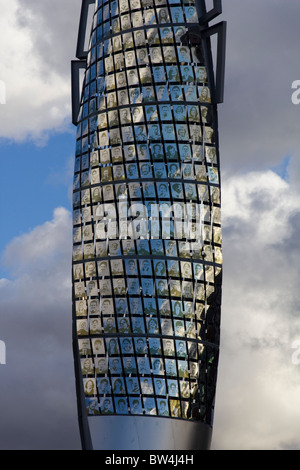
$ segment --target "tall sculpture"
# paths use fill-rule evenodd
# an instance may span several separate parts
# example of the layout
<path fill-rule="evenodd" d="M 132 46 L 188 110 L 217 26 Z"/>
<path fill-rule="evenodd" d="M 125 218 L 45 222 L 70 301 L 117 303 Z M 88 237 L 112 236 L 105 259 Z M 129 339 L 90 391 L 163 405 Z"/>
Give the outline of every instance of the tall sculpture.
<path fill-rule="evenodd" d="M 223 97 L 225 34 L 225 22 L 209 27 L 209 22 L 221 13 L 221 1 L 214 1 L 212 10 L 207 11 L 205 0 L 86 0 L 82 5 L 76 61 L 72 61 L 73 121 L 77 128 L 73 204 L 73 339 L 79 420 L 83 449 L 209 449 L 211 439 L 219 348 L 222 263 L 217 105 Z M 88 12 L 91 4 L 94 10 L 87 52 L 84 47 Z M 211 52 L 211 37 L 217 33 L 217 57 L 215 74 Z M 85 70 L 82 90 L 79 79 L 79 69 Z"/>

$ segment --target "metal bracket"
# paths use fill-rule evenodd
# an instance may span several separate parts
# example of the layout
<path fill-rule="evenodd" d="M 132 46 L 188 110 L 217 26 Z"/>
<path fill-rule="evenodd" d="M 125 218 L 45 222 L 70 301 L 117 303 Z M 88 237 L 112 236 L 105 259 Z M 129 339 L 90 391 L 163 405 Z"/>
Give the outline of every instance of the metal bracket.
<path fill-rule="evenodd" d="M 95 4 L 95 0 L 82 0 L 79 28 L 77 44 L 76 52 L 76 56 L 78 60 L 71 61 L 71 79 L 72 101 L 72 124 L 77 125 L 78 120 L 78 116 L 80 108 L 80 81 L 79 77 L 81 69 L 86 69 L 88 51 L 84 50 L 85 44 L 87 24 L 88 19 L 89 7 L 91 4 Z"/>
<path fill-rule="evenodd" d="M 78 122 L 78 116 L 80 108 L 80 82 L 79 75 L 81 69 L 86 69 L 86 60 L 72 60 L 71 63 L 71 82 L 72 104 L 72 123 L 76 126 Z"/>
<path fill-rule="evenodd" d="M 211 77 L 211 99 L 214 104 L 223 103 L 224 88 L 225 66 L 226 35 L 226 30 L 227 22 L 221 22 L 208 28 L 202 29 L 200 25 L 188 27 L 188 32 L 181 37 L 182 44 L 188 44 L 188 41 L 196 47 L 196 54 L 200 64 L 202 65 L 204 58 L 202 45 L 204 41 L 206 44 L 206 51 L 211 51 L 210 37 L 216 34 L 218 35 L 217 44 L 216 78 Z M 211 54 L 207 54 L 206 60 L 208 61 L 208 69 L 213 71 L 213 63 Z"/>
<path fill-rule="evenodd" d="M 79 60 L 86 59 L 88 53 L 89 52 L 84 50 L 87 24 L 89 7 L 90 5 L 95 3 L 95 0 L 82 0 L 81 12 L 80 19 L 79 28 L 78 39 L 77 43 L 76 56 Z"/>
<path fill-rule="evenodd" d="M 206 9 L 206 4 L 205 0 L 196 0 L 196 6 L 198 13 L 199 18 L 199 22 L 202 26 L 208 23 L 218 16 L 222 13 L 222 0 L 213 0 L 213 8 L 207 12 Z"/>
<path fill-rule="evenodd" d="M 201 31 L 201 36 L 204 41 L 206 41 L 208 48 L 211 50 L 210 37 L 217 33 L 217 47 L 216 70 L 216 77 L 214 81 L 212 92 L 212 101 L 215 103 L 222 103 L 224 98 L 224 89 L 225 67 L 226 36 L 227 27 L 227 23 L 224 21 L 219 23 Z M 210 60 L 209 69 L 213 70 L 212 56 L 208 59 Z"/>
<path fill-rule="evenodd" d="M 180 40 L 183 45 L 189 45 L 189 41 L 195 48 L 196 55 L 199 61 L 200 65 L 204 65 L 204 59 L 202 43 L 201 27 L 199 25 L 195 26 L 187 26 L 188 32 L 181 36 Z"/>

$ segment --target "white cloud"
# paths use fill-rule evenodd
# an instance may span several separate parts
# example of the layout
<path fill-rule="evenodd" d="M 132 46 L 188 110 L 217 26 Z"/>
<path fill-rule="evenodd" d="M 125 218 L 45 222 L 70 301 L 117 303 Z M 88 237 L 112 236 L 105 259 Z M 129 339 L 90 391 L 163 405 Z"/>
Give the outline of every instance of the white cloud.
<path fill-rule="evenodd" d="M 18 0 L 0 0 L 1 15 L 0 20 L 1 39 L 0 44 L 1 70 L 1 79 L 6 85 L 6 104 L 0 107 L 0 136 L 20 141 L 29 136 L 39 143 L 43 143 L 51 131 L 61 132 L 69 130 L 71 121 L 70 72 L 70 61 L 75 58 L 78 23 L 80 12 L 80 1 L 74 2 L 69 0 L 49 2 L 43 2 L 29 1 L 25 3 Z"/>
<path fill-rule="evenodd" d="M 272 171 L 271 170 L 264 172 L 250 172 L 242 176 L 232 176 L 224 180 L 223 204 L 223 216 L 225 223 L 225 228 L 231 228 L 235 218 L 239 225 L 247 223 L 247 230 L 251 229 L 255 235 L 253 239 L 247 239 L 247 243 L 259 243 L 260 246 L 274 244 L 282 241 L 290 235 L 290 229 L 288 224 L 288 220 L 295 211 L 298 212 L 300 199 L 299 190 Z M 236 235 L 240 236 L 240 231 L 244 229 L 243 225 L 236 228 Z M 234 236 L 233 232 L 230 236 Z"/>
<path fill-rule="evenodd" d="M 291 363 L 292 341 L 300 338 L 298 286 L 299 282 L 299 235 L 300 225 L 299 202 L 299 108 L 291 103 L 291 83 L 299 78 L 298 49 L 300 41 L 298 22 L 300 5 L 298 0 L 272 0 L 244 2 L 232 0 L 223 3 L 222 20 L 228 20 L 228 31 L 225 102 L 219 109 L 220 145 L 223 180 L 224 266 L 221 348 L 213 447 L 223 449 L 299 449 L 299 394 L 300 368 Z M 4 258 L 12 273 L 13 279 L 0 279 L 1 339 L 7 343 L 7 365 L 1 371 L 0 412 L 2 423 L 0 441 L 2 448 L 55 448 L 78 445 L 74 389 L 71 344 L 70 278 L 71 264 L 70 214 L 63 209 L 57 209 L 53 220 L 14 240 L 7 247 Z M 0 106 L 0 137 L 22 140 L 29 136 L 41 143 L 51 131 L 66 131 L 70 122 L 70 61 L 74 59 L 81 0 L 54 0 L 47 2 L 36 0 L 1 0 L 0 33 L 1 79 L 6 82 L 8 104 Z M 268 169 L 287 155 L 292 155 L 289 181 L 284 181 Z M 70 437 L 67 443 L 60 436 Z"/>
<path fill-rule="evenodd" d="M 299 245 L 296 250 L 292 247 L 299 235 L 295 233 L 291 220 L 300 218 L 300 196 L 299 189 L 284 181 L 271 171 L 255 172 L 223 180 L 224 283 L 223 290 L 221 348 L 213 447 L 221 449 L 279 449 L 299 447 L 300 417 L 300 400 L 299 396 L 300 370 L 292 362 L 292 341 L 300 338 L 300 327 L 298 294 L 300 277 L 299 263 L 300 259 Z"/>
<path fill-rule="evenodd" d="M 42 225 L 35 228 L 30 233 L 14 238 L 6 248 L 3 257 L 3 262 L 12 271 L 16 269 L 18 273 L 28 271 L 28 266 L 37 270 L 44 267 L 45 263 L 57 263 L 62 255 L 64 256 L 70 249 L 71 240 L 69 231 L 70 227 L 70 214 L 64 207 L 55 209 L 53 220 L 49 221 Z M 67 232 L 69 236 L 66 236 Z"/>
<path fill-rule="evenodd" d="M 300 322 L 294 310 L 298 297 L 299 273 L 299 252 L 292 247 L 297 235 L 290 221 L 300 216 L 299 195 L 292 184 L 282 180 L 274 172 L 252 173 L 223 180 L 224 272 L 221 351 L 213 443 L 214 449 L 284 449 L 299 447 L 300 416 L 299 395 L 300 370 L 292 362 L 292 341 L 300 336 Z M 4 313 L 2 331 L 7 344 L 7 375 L 4 388 L 0 393 L 0 405 L 18 401 L 12 417 L 4 408 L 0 411 L 7 430 L 18 423 L 23 430 L 30 410 L 44 408 L 53 415 L 39 437 L 34 429 L 42 425 L 38 415 L 31 424 L 26 442 L 15 440 L 14 447 L 40 448 L 44 446 L 51 428 L 59 420 L 76 421 L 75 397 L 71 343 L 71 300 L 70 296 L 71 278 L 71 217 L 69 212 L 59 207 L 54 213 L 53 220 L 12 241 L 5 251 L 5 263 L 11 266 L 15 279 L 1 281 L 1 309 Z M 46 448 L 78 445 L 78 435 L 71 432 L 68 443 L 51 438 Z M 16 377 L 22 389 L 20 405 L 15 393 L 7 393 Z M 27 403 L 26 414 L 21 405 Z"/>
<path fill-rule="evenodd" d="M 269 171 L 233 177 L 223 181 L 224 272 L 221 349 L 213 444 L 214 449 L 282 449 L 299 448 L 300 416 L 300 401 L 299 396 L 300 370 L 292 361 L 292 340 L 300 338 L 300 322 L 294 307 L 298 300 L 299 272 L 299 252 L 295 243 L 298 233 L 290 222 L 298 217 L 300 222 L 299 195 L 292 184 L 282 180 L 274 173 Z M 0 408 L 5 434 L 18 427 L 13 448 L 62 448 L 79 446 L 75 399 L 71 337 L 71 217 L 69 212 L 59 207 L 54 213 L 53 220 L 12 241 L 6 249 L 4 257 L 14 276 L 12 280 L 0 280 L 0 300 L 2 316 L 1 339 L 7 343 L 7 362 L 0 397 Z M 69 437 L 66 441 L 51 434 L 51 429 L 62 421 Z M 1 447 L 12 446 L 11 437 L 6 438 L 3 432 Z M 30 422 L 25 439 L 22 435 L 29 418 Z M 47 426 L 43 425 L 43 411 L 47 412 Z M 266 237 L 262 231 L 266 226 Z M 14 413 L 10 413 L 14 403 Z"/>

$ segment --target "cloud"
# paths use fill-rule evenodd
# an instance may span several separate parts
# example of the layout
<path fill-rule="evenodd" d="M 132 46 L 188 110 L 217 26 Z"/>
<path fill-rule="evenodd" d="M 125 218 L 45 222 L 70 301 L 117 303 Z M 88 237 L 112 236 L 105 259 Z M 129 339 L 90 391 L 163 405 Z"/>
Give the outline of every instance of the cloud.
<path fill-rule="evenodd" d="M 51 266 L 55 267 L 60 258 L 66 254 L 70 249 L 70 234 L 68 233 L 70 226 L 70 216 L 68 211 L 63 208 L 57 208 L 54 212 L 53 220 L 49 221 L 42 225 L 37 227 L 30 232 L 14 239 L 10 243 L 6 248 L 3 258 L 3 263 L 12 271 L 17 270 L 18 273 L 26 273 L 28 270 L 28 265 L 36 271 L 43 270 L 46 263 Z M 66 237 L 66 232 L 69 235 Z"/>
<path fill-rule="evenodd" d="M 299 153 L 299 107 L 291 103 L 291 83 L 300 78 L 298 56 L 300 33 L 298 23 L 300 5 L 298 0 L 272 0 L 244 2 L 231 0 L 223 3 L 222 20 L 228 20 L 228 38 L 226 56 L 225 103 L 219 106 L 219 119 L 223 206 L 224 266 L 221 349 L 213 444 L 214 449 L 299 449 L 299 367 L 291 363 L 292 341 L 300 339 L 299 308 L 299 230 L 300 226 L 299 193 L 300 164 Z M 71 344 L 71 236 L 70 214 L 61 208 L 54 212 L 53 220 L 12 241 L 6 248 L 4 261 L 11 272 L 11 279 L 0 279 L 1 339 L 7 344 L 7 366 L 1 366 L 0 412 L 1 416 L 0 445 L 4 448 L 79 448 Z M 68 131 L 71 119 L 70 96 L 70 63 L 75 54 L 81 0 L 53 0 L 47 3 L 36 0 L 1 0 L 0 32 L 1 79 L 6 83 L 7 105 L 0 105 L 0 137 L 20 141 L 30 138 L 41 144 L 47 140 L 49 133 Z M 283 180 L 270 168 L 278 165 L 286 156 L 290 157 L 287 180 Z"/>
<path fill-rule="evenodd" d="M 253 1 L 244 4 L 237 0 L 223 3 L 222 19 L 228 22 L 226 61 L 225 103 L 219 107 L 221 154 L 223 171 L 241 171 L 267 168 L 278 163 L 285 156 L 299 156 L 299 134 L 298 130 L 299 108 L 291 103 L 292 82 L 300 77 L 296 58 L 300 41 L 300 33 L 297 22 L 300 12 L 300 6 L 298 0 L 290 0 L 288 6 L 280 0 Z M 8 2 L 0 0 L 2 14 L 0 20 L 1 39 L 0 54 L 2 59 L 0 79 L 5 81 L 7 88 L 7 104 L 1 107 L 0 120 L 0 136 L 20 141 L 29 137 L 40 143 L 44 143 L 50 133 L 68 131 L 71 119 L 70 76 L 70 62 L 75 56 L 81 0 L 54 0 L 50 2 L 12 0 Z"/>
<path fill-rule="evenodd" d="M 214 432 L 213 448 L 242 450 L 299 448 L 300 416 L 300 401 L 299 394 L 300 370 L 292 362 L 292 342 L 300 337 L 300 326 L 298 294 L 300 277 L 300 262 L 299 241 L 300 201 L 299 188 L 283 180 L 272 171 L 261 171 L 228 178 L 223 181 L 223 228 L 224 272 L 222 318 L 221 349 Z"/>
<path fill-rule="evenodd" d="M 1 58 L 1 79 L 6 85 L 6 104 L 0 107 L 0 137 L 21 141 L 29 137 L 40 144 L 44 144 L 51 132 L 66 132 L 71 128 L 70 63 L 75 57 L 76 44 L 81 2 L 69 0 L 48 2 L 41 2 L 30 0 L 25 3 L 18 0 L 12 0 L 8 2 L 0 0 L 1 12 L 0 24 L 1 36 L 0 54 Z"/>
<path fill-rule="evenodd" d="M 69 212 L 63 208 L 57 208 L 52 220 L 13 240 L 7 247 L 4 255 L 6 266 L 12 269 L 12 278 L 0 280 L 1 339 L 6 345 L 7 358 L 6 365 L 0 366 L 1 381 L 0 400 L 1 427 L 0 432 L 0 445 L 2 449 L 80 449 L 77 415 L 72 347 L 71 258 L 71 217 Z"/>
<path fill-rule="evenodd" d="M 292 342 L 300 337 L 300 320 L 295 311 L 300 277 L 298 228 L 300 224 L 300 195 L 295 186 L 283 180 L 271 170 L 230 177 L 223 181 L 224 280 L 223 291 L 221 350 L 213 442 L 213 449 L 299 449 L 300 413 L 299 393 L 300 371 L 292 362 Z M 2 448 L 80 448 L 78 433 L 71 341 L 71 215 L 62 207 L 54 211 L 53 219 L 12 241 L 5 250 L 4 259 L 7 266 L 11 266 L 13 278 L 0 281 L 2 319 L 1 334 L 7 345 L 7 365 L 0 370 L 4 385 L 0 392 L 0 410 L 3 424 L 0 440 Z"/>
<path fill-rule="evenodd" d="M 297 58 L 300 41 L 300 31 L 297 23 L 300 13 L 300 3 L 296 0 L 290 0 L 288 5 L 279 0 L 272 0 L 244 2 L 232 0 L 228 2 L 223 2 L 223 11 L 222 20 L 228 21 L 226 59 L 225 101 L 219 108 L 219 120 L 222 166 L 224 172 L 243 172 L 251 170 L 264 169 L 277 164 L 283 157 L 292 156 L 299 158 L 299 119 L 300 107 L 292 104 L 291 98 L 292 92 L 291 86 L 293 81 L 299 79 L 299 66 Z"/>

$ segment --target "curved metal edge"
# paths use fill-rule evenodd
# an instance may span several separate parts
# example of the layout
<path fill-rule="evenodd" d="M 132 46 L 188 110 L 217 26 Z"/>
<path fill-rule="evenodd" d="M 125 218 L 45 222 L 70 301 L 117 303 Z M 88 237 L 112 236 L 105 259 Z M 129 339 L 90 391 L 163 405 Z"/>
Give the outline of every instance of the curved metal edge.
<path fill-rule="evenodd" d="M 93 447 L 94 450 L 210 450 L 212 434 L 212 428 L 208 425 L 198 421 L 190 421 L 165 417 L 149 416 L 136 416 L 130 415 L 126 416 L 106 415 L 100 416 L 92 416 L 88 417 L 89 428 Z"/>

